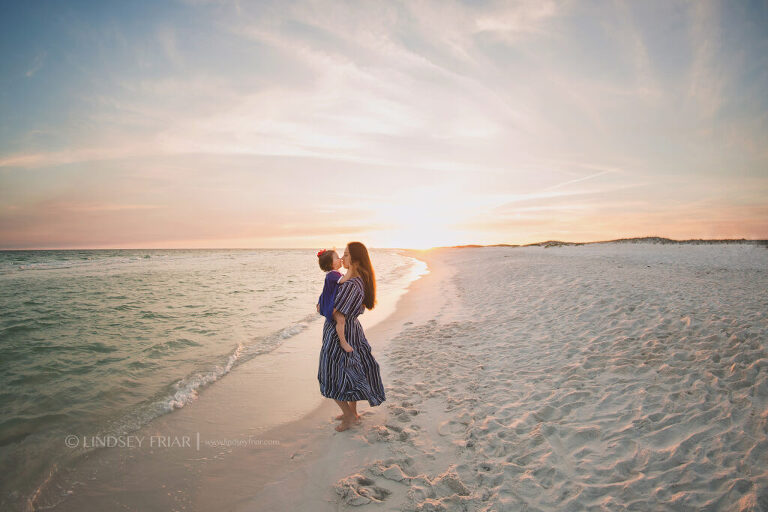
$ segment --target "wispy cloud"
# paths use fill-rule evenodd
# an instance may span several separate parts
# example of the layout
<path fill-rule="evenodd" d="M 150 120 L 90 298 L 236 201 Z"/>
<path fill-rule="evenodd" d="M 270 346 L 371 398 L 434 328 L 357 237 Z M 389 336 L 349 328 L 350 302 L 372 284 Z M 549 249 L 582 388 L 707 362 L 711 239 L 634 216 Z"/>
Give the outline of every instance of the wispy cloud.
<path fill-rule="evenodd" d="M 644 40 L 644 35 L 639 29 L 633 18 L 631 10 L 631 4 L 625 0 L 614 0 L 614 5 L 617 13 L 618 23 L 606 24 L 608 28 L 621 43 L 626 46 L 628 56 L 630 56 L 634 67 L 634 87 L 626 90 L 613 90 L 617 94 L 629 94 L 648 99 L 656 100 L 663 94 L 654 67 L 648 48 Z"/>
<path fill-rule="evenodd" d="M 693 60 L 690 72 L 689 92 L 690 96 L 697 104 L 703 117 L 709 119 L 717 113 L 722 103 L 722 95 L 726 74 L 718 64 L 722 62 L 720 58 L 721 44 L 721 29 L 719 15 L 720 4 L 715 0 L 704 0 L 690 4 L 692 11 L 691 36 L 691 45 L 694 51 Z"/>
<path fill-rule="evenodd" d="M 95 203 L 89 204 L 69 204 L 61 205 L 61 209 L 76 212 L 106 212 L 132 210 L 143 210 L 163 208 L 163 205 L 139 204 L 117 204 Z"/>
<path fill-rule="evenodd" d="M 29 67 L 25 73 L 26 78 L 30 78 L 36 74 L 43 66 L 45 62 L 48 53 L 44 51 L 37 54 Z"/>
<path fill-rule="evenodd" d="M 600 171 L 600 172 L 592 174 L 578 178 L 555 184 L 545 189 L 546 191 L 551 190 L 555 190 L 572 184 L 581 182 L 601 176 L 609 173 L 611 171 Z"/>
<path fill-rule="evenodd" d="M 150 148 L 145 145 L 127 145 L 123 146 L 116 146 L 96 148 L 83 148 L 59 151 L 10 154 L 0 158 L 0 168 L 40 168 L 92 161 L 104 161 L 143 156 Z"/>

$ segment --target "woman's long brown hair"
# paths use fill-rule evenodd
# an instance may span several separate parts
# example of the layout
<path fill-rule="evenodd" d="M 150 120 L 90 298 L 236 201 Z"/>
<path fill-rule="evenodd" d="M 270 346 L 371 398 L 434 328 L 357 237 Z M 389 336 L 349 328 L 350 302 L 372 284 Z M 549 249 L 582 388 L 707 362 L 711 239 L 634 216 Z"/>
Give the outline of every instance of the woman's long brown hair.
<path fill-rule="evenodd" d="M 363 303 L 368 310 L 373 309 L 376 303 L 376 282 L 375 275 L 366 246 L 359 242 L 351 242 L 347 245 L 350 255 L 351 261 L 357 264 L 357 269 L 364 282 L 364 298 Z"/>

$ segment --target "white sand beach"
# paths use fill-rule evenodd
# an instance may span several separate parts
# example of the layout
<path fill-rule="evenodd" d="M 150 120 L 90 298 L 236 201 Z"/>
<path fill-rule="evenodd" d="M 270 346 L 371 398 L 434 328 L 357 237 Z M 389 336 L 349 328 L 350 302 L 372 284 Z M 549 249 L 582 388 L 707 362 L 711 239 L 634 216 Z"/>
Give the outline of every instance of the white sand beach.
<path fill-rule="evenodd" d="M 333 430 L 338 409 L 330 400 L 321 401 L 309 414 L 257 434 L 260 439 L 280 441 L 270 446 L 235 447 L 213 458 L 180 456 L 175 466 L 163 455 L 156 462 L 127 466 L 99 491 L 76 492 L 54 510 L 273 510 L 538 511 L 561 510 L 715 510 L 768 511 L 768 248 L 742 245 L 599 244 L 570 247 L 440 249 L 414 254 L 428 263 L 430 272 L 412 284 L 391 315 L 365 332 L 381 367 L 388 400 L 374 409 L 361 401 L 362 424 L 340 433 Z M 248 417 L 249 401 L 221 401 L 219 411 L 235 408 Z M 169 416 L 193 429 L 194 406 Z"/>
<path fill-rule="evenodd" d="M 294 508 L 337 509 L 335 499 L 344 506 L 390 510 L 763 510 L 768 506 L 768 361 L 765 344 L 768 340 L 767 249 L 747 246 L 672 246 L 612 244 L 553 248 L 491 248 L 436 251 L 427 255 L 431 268 L 446 266 L 431 287 L 439 288 L 440 315 L 408 325 L 386 345 L 375 345 L 387 370 L 388 398 L 386 406 L 367 416 L 363 425 L 350 433 L 332 433 L 330 420 L 304 449 L 317 452 L 311 461 L 297 463 L 289 482 L 309 479 L 311 494 L 268 489 L 238 510 Z"/>

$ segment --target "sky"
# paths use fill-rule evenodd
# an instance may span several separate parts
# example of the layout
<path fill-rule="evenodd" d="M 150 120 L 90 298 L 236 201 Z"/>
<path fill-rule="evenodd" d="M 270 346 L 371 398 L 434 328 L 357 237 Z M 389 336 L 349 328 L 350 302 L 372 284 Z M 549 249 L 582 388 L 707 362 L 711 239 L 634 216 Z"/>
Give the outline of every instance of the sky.
<path fill-rule="evenodd" d="M 768 1 L 432 1 L 67 1 L 41 0 L 0 4 L 0 249 L 64 248 L 341 247 L 354 239 L 372 247 L 425 247 L 467 244 L 523 244 L 547 240 L 588 241 L 640 236 L 768 239 Z"/>

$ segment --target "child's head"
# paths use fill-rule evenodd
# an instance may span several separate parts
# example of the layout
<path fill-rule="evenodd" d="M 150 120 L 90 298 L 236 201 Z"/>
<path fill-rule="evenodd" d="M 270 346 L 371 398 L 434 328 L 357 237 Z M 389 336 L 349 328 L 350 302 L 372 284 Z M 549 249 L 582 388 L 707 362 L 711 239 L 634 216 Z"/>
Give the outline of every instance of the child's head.
<path fill-rule="evenodd" d="M 327 250 L 323 249 L 317 253 L 318 258 L 318 262 L 320 267 L 323 271 L 328 272 L 332 270 L 336 270 L 340 268 L 342 264 L 342 260 L 338 256 L 335 250 Z"/>

